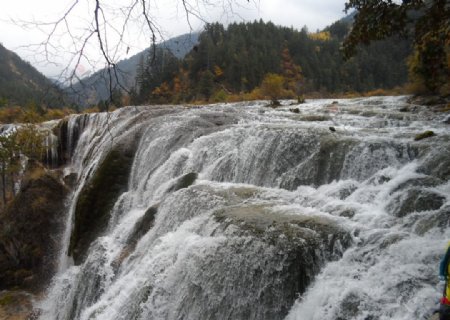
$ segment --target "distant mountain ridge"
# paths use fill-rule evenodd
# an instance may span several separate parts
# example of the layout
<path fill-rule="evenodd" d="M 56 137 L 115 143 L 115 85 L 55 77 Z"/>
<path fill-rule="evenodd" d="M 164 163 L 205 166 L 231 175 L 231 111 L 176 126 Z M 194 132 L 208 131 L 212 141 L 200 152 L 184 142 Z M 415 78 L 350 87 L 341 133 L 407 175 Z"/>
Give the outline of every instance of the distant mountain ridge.
<path fill-rule="evenodd" d="M 110 97 L 107 69 L 102 69 L 85 78 L 80 82 L 65 90 L 73 99 L 76 103 L 85 106 L 90 104 L 94 104 L 101 100 L 106 100 Z M 135 84 L 136 72 L 138 65 L 142 59 L 147 59 L 153 48 L 149 47 L 127 59 L 121 60 L 116 64 L 117 74 L 120 84 L 128 90 L 134 87 Z M 170 51 L 176 58 L 182 59 L 198 42 L 199 33 L 187 33 L 167 40 L 156 46 L 160 48 Z"/>
<path fill-rule="evenodd" d="M 38 104 L 43 104 L 52 107 L 60 107 L 64 101 L 64 97 L 62 91 L 50 80 L 37 70 L 29 63 L 20 58 L 17 54 L 12 51 L 7 49 L 0 43 L 0 105 L 19 105 L 23 106 L 32 101 Z"/>

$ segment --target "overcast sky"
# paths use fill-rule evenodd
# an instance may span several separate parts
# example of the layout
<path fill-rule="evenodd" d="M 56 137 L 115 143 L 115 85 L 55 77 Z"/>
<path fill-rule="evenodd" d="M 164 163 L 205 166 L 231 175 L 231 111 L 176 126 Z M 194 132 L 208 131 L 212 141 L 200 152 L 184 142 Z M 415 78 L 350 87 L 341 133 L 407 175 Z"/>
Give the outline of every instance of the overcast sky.
<path fill-rule="evenodd" d="M 33 64 L 46 75 L 53 76 L 66 65 L 70 55 L 61 53 L 65 49 L 74 51 L 67 39 L 65 30 L 61 29 L 56 40 L 60 47 L 52 51 L 52 56 L 48 58 L 55 64 L 43 63 L 44 58 L 35 47 L 21 47 L 31 44 L 39 43 L 45 40 L 49 29 L 44 26 L 40 33 L 35 26 L 21 27 L 11 21 L 30 21 L 49 22 L 57 20 L 61 15 L 76 0 L 1 0 L 0 21 L 0 42 L 7 48 L 16 52 L 23 58 Z M 261 18 L 265 21 L 271 21 L 276 24 L 300 29 L 306 25 L 310 31 L 321 29 L 345 15 L 343 11 L 346 0 L 250 0 L 250 4 L 244 0 L 208 0 L 216 6 L 200 6 L 199 13 L 203 19 L 209 22 L 219 21 L 225 24 L 236 21 L 250 21 Z M 190 28 L 188 23 L 180 0 L 147 0 L 151 5 L 151 17 L 159 26 L 165 39 L 189 32 Z M 128 38 L 126 46 L 121 55 L 115 55 L 119 59 L 126 58 L 148 47 L 148 34 L 141 32 L 142 25 L 137 24 L 128 30 L 127 34 Z M 68 21 L 72 29 L 75 33 L 88 24 L 93 11 L 93 0 L 79 0 L 77 7 Z M 110 14 L 122 4 L 129 4 L 133 0 L 103 0 L 110 8 Z M 203 22 L 191 16 L 190 20 L 192 31 L 202 30 Z M 93 46 L 85 51 L 94 60 L 99 57 L 97 48 Z M 235 1 L 231 9 L 228 5 L 230 1 Z M 197 0 L 191 1 L 196 4 Z"/>

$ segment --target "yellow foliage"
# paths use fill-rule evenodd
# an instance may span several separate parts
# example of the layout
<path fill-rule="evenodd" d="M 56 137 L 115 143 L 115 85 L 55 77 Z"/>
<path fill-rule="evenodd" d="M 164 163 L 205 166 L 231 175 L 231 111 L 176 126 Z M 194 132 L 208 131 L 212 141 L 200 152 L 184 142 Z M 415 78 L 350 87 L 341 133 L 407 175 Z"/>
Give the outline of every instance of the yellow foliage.
<path fill-rule="evenodd" d="M 308 37 L 313 40 L 324 41 L 328 41 L 331 39 L 331 35 L 329 31 L 321 31 L 323 32 L 311 33 L 308 36 Z"/>
<path fill-rule="evenodd" d="M 214 68 L 214 73 L 216 77 L 216 78 L 220 78 L 223 74 L 224 73 L 222 69 L 219 66 L 215 65 Z"/>
<path fill-rule="evenodd" d="M 99 110 L 98 106 L 92 106 L 94 107 L 87 108 L 83 110 L 83 113 L 96 113 L 100 112 L 100 108 Z"/>
<path fill-rule="evenodd" d="M 283 92 L 284 78 L 277 74 L 268 73 L 264 78 L 261 85 L 261 90 L 263 94 L 271 99 L 273 104 L 277 102 L 278 99 L 282 96 Z"/>
<path fill-rule="evenodd" d="M 260 100 L 264 99 L 264 95 L 262 93 L 260 88 L 258 87 L 257 87 L 250 92 L 245 94 L 244 95 L 244 100 Z"/>

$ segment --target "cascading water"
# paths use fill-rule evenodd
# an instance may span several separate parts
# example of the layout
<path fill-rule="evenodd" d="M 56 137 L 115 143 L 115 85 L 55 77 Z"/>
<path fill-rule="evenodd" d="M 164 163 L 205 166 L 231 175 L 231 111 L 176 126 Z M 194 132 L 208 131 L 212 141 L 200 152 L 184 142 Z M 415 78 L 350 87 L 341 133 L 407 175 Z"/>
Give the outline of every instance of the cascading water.
<path fill-rule="evenodd" d="M 405 319 L 420 319 L 433 307 L 440 294 L 437 287 L 437 266 L 439 258 L 449 237 L 450 159 L 448 152 L 450 144 L 448 125 L 439 122 L 439 115 L 418 107 L 416 112 L 399 112 L 406 102 L 406 97 L 341 100 L 334 104 L 327 100 L 318 100 L 300 106 L 301 114 L 291 113 L 287 105 L 275 110 L 264 108 L 262 103 L 219 105 L 194 109 L 178 107 L 129 107 L 107 114 L 72 117 L 68 137 L 79 136 L 68 171 L 78 172 L 78 182 L 71 197 L 59 271 L 48 291 L 46 299 L 39 304 L 42 319 Z M 78 230 L 82 230 L 77 213 L 104 169 L 104 164 L 116 150 L 134 154 L 126 188 L 117 194 L 105 220 L 99 219 L 105 225 L 85 248 L 81 244 L 75 252 L 76 266 L 67 255 Z M 437 137 L 417 142 L 413 141 L 414 134 L 430 127 Z M 71 137 L 68 146 L 75 146 Z"/>

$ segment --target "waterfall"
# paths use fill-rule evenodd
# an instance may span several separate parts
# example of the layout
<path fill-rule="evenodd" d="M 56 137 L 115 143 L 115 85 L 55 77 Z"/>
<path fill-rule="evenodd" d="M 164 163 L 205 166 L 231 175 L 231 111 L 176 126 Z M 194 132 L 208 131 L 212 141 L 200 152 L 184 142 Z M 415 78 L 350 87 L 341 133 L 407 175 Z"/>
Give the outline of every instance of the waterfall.
<path fill-rule="evenodd" d="M 419 319 L 427 314 L 439 297 L 437 264 L 449 236 L 450 184 L 449 130 L 438 115 L 418 106 L 416 112 L 400 112 L 408 97 L 375 97 L 357 99 L 315 100 L 299 106 L 300 114 L 290 112 L 288 105 L 275 109 L 265 108 L 263 102 L 224 104 L 194 108 L 175 106 L 123 108 L 111 113 L 73 116 L 68 120 L 68 148 L 72 161 L 65 171 L 77 173 L 77 183 L 68 202 L 67 220 L 58 272 L 42 301 L 37 304 L 43 319 L 324 319 Z M 431 128 L 437 136 L 423 141 L 413 141 L 418 128 Z"/>

